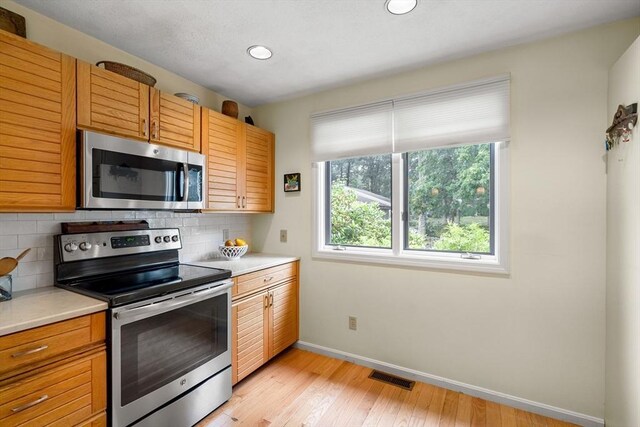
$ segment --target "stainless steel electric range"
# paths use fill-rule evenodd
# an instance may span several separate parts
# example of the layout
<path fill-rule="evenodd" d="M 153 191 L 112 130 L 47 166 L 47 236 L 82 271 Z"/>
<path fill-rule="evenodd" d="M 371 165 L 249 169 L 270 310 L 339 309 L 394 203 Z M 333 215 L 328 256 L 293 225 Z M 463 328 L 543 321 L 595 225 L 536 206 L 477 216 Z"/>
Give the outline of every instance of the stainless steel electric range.
<path fill-rule="evenodd" d="M 181 264 L 177 255 L 182 245 L 179 229 L 147 229 L 142 230 L 97 232 L 56 235 L 54 244 L 56 286 L 106 301 L 109 305 L 108 325 L 109 377 L 109 418 L 111 426 L 192 426 L 231 397 L 231 293 L 231 271 Z"/>

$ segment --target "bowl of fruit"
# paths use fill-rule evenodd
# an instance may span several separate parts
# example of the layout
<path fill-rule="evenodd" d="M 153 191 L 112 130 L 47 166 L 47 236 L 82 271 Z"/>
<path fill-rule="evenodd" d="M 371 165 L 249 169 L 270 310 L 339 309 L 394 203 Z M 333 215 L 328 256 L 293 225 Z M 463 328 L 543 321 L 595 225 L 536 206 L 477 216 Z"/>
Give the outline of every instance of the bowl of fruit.
<path fill-rule="evenodd" d="M 224 244 L 219 246 L 219 251 L 221 256 L 229 260 L 235 260 L 239 259 L 247 252 L 248 248 L 246 241 L 240 238 L 237 238 L 232 240 L 227 240 Z"/>

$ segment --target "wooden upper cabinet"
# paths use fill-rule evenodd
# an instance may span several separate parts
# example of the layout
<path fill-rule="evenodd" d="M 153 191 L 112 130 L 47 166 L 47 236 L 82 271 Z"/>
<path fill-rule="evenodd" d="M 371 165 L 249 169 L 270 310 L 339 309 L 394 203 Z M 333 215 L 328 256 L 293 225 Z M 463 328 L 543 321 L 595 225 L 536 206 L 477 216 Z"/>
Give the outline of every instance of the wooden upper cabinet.
<path fill-rule="evenodd" d="M 246 129 L 245 168 L 245 192 L 246 200 L 243 205 L 248 211 L 269 212 L 273 212 L 274 180 L 274 136 L 271 132 L 249 125 L 245 125 Z"/>
<path fill-rule="evenodd" d="M 207 109 L 202 108 L 202 153 L 208 157 L 208 187 L 207 210 L 261 212 L 273 212 L 274 181 L 274 135 L 269 132 L 241 122 L 235 119 Z"/>
<path fill-rule="evenodd" d="M 77 124 L 79 128 L 84 128 L 142 140 L 149 140 L 150 131 L 149 114 L 149 86 L 143 84 L 93 65 L 77 60 L 77 77 L 78 103 Z"/>
<path fill-rule="evenodd" d="M 151 87 L 151 114 L 150 121 L 151 125 L 150 134 L 150 141 L 179 148 L 200 152 L 201 144 L 200 138 L 201 134 L 201 128 L 200 124 L 201 116 L 201 107 L 190 102 L 172 95 L 163 92 Z"/>
<path fill-rule="evenodd" d="M 243 124 L 237 120 L 208 109 L 202 108 L 202 153 L 207 156 L 208 165 L 207 170 L 208 187 L 206 207 L 210 210 L 234 211 L 242 209 L 241 200 L 244 189 L 243 171 L 244 129 Z"/>
<path fill-rule="evenodd" d="M 0 29 L 0 211 L 9 212 L 42 211 L 66 211 L 75 209 L 75 139 L 76 85 L 75 59 L 6 32 Z"/>

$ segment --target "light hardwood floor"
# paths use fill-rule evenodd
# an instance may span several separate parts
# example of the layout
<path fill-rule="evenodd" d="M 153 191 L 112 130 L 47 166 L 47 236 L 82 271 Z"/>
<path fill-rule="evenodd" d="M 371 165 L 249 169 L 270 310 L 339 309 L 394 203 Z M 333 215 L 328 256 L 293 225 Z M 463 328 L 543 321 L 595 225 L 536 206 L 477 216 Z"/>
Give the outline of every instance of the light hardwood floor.
<path fill-rule="evenodd" d="M 231 399 L 199 423 L 196 427 L 238 426 L 382 426 L 497 426 L 543 426 L 556 427 L 573 425 L 484 400 L 423 383 L 417 383 L 411 392 L 367 378 L 371 369 L 298 349 L 290 349 L 270 362 L 234 387 Z"/>

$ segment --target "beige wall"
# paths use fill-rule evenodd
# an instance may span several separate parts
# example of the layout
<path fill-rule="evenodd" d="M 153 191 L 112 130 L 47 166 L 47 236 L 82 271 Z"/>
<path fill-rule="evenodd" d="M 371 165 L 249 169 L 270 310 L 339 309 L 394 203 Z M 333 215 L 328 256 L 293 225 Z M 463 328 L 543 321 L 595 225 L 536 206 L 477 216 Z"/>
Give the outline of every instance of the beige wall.
<path fill-rule="evenodd" d="M 154 76 L 157 80 L 156 88 L 171 93 L 185 92 L 198 96 L 200 100 L 200 105 L 210 108 L 219 112 L 223 101 L 227 98 L 202 86 L 196 84 L 167 70 L 134 56 L 92 37 L 31 10 L 11 0 L 0 0 L 0 6 L 26 17 L 27 38 L 33 41 L 93 64 L 101 60 L 109 60 L 123 63 L 140 69 Z M 251 109 L 239 103 L 239 119 L 251 114 Z"/>
<path fill-rule="evenodd" d="M 621 143 L 607 154 L 607 260 L 606 345 L 606 386 L 605 417 L 607 426 L 616 427 L 640 426 L 640 225 L 640 132 L 637 125 L 632 140 L 627 144 Z M 609 76 L 609 88 L 608 117 L 611 122 L 619 104 L 626 105 L 640 101 L 640 37 L 611 68 Z"/>
<path fill-rule="evenodd" d="M 302 172 L 302 192 L 285 194 L 277 184 L 275 215 L 255 217 L 252 237 L 260 250 L 301 256 L 301 340 L 600 418 L 604 416 L 606 189 L 603 137 L 607 124 L 607 69 L 640 33 L 640 20 L 634 19 L 538 42 L 497 51 L 254 109 L 260 124 L 276 133 L 276 183 L 284 173 Z M 311 258 L 312 201 L 309 138 L 309 115 L 314 112 L 348 106 L 504 73 L 512 73 L 512 141 L 510 150 L 511 276 L 500 277 L 316 260 Z M 358 331 L 349 331 L 347 316 L 358 316 Z M 288 229 L 289 243 L 279 243 L 279 229 Z"/>

